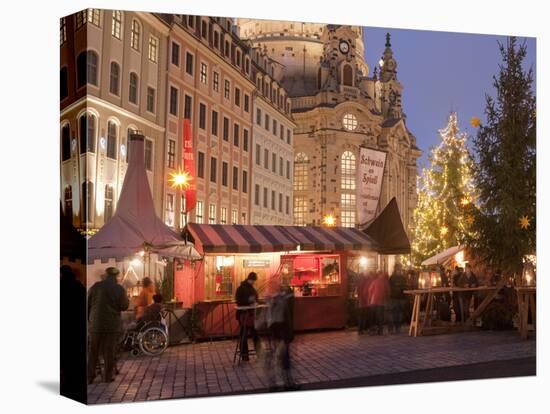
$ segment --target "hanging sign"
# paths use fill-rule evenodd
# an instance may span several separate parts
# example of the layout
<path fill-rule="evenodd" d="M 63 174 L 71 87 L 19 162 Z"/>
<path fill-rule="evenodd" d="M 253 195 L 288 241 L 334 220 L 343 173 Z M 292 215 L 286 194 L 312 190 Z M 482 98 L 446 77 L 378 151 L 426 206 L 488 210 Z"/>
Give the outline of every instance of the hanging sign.
<path fill-rule="evenodd" d="M 193 140 L 191 130 L 190 119 L 183 119 L 183 170 L 188 173 L 190 178 L 189 184 L 185 190 L 185 206 L 186 212 L 193 210 L 196 204 L 197 195 L 196 194 L 197 190 L 196 186 L 195 163 L 193 147 Z"/>
<path fill-rule="evenodd" d="M 375 218 L 380 198 L 383 177 L 386 160 L 386 152 L 376 150 L 364 147 L 360 147 L 360 153 L 358 175 L 357 201 L 358 215 L 358 224 L 364 224 Z"/>

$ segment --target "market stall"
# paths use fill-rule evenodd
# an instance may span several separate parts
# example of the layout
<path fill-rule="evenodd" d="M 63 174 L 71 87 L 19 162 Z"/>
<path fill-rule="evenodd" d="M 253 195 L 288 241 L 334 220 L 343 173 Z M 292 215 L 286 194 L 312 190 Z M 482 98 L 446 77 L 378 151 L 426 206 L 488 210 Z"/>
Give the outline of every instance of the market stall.
<path fill-rule="evenodd" d="M 344 328 L 347 318 L 346 302 L 347 296 L 347 280 L 349 268 L 357 265 L 358 257 L 364 257 L 366 261 L 375 264 L 377 245 L 369 236 L 354 228 L 323 227 L 227 225 L 213 225 L 189 223 L 187 229 L 197 249 L 204 257 L 203 261 L 194 265 L 185 262 L 176 272 L 176 295 L 194 303 L 204 336 L 233 335 L 237 333 L 233 300 L 236 288 L 249 272 L 257 272 L 258 280 L 255 286 L 261 299 L 272 293 L 283 279 L 290 284 L 295 294 L 295 329 L 300 330 Z"/>

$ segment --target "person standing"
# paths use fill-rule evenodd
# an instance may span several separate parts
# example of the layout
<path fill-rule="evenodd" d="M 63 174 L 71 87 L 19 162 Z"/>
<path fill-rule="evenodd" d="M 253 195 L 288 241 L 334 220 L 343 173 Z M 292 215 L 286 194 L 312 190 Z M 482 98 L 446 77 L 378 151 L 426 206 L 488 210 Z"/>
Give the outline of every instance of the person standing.
<path fill-rule="evenodd" d="M 258 335 L 254 325 L 255 319 L 255 309 L 237 309 L 236 314 L 236 318 L 240 327 L 240 332 L 239 336 L 240 340 L 240 352 L 242 361 L 249 361 L 248 340 L 249 333 L 253 339 L 256 352 L 258 352 L 260 344 Z M 235 298 L 237 307 L 247 307 L 255 305 L 258 299 L 258 294 L 254 287 L 254 284 L 257 280 L 257 274 L 254 272 L 250 272 L 245 280 L 241 282 L 240 286 L 236 290 Z"/>
<path fill-rule="evenodd" d="M 389 281 L 390 291 L 390 298 L 391 318 L 389 327 L 389 331 L 396 334 L 399 333 L 403 318 L 406 302 L 406 298 L 404 291 L 406 288 L 407 281 L 403 273 L 401 264 L 395 264 L 394 271 Z"/>
<path fill-rule="evenodd" d="M 384 307 L 389 294 L 389 284 L 387 274 L 379 270 L 375 279 L 371 283 L 368 290 L 368 294 L 369 310 L 373 316 L 374 324 L 374 330 L 375 328 L 378 335 L 383 335 L 384 317 Z"/>
<path fill-rule="evenodd" d="M 155 294 L 155 287 L 152 280 L 148 277 L 144 277 L 142 281 L 142 287 L 140 292 L 138 296 L 134 299 L 135 313 L 135 319 L 138 320 L 142 317 L 146 307 L 150 305 L 154 302 L 153 297 Z"/>
<path fill-rule="evenodd" d="M 472 270 L 471 265 L 467 262 L 463 275 L 461 284 L 465 287 L 470 288 L 475 288 L 479 286 L 478 280 L 476 276 Z M 464 297 L 464 310 L 465 318 L 469 317 L 470 311 L 470 307 L 473 297 L 474 301 L 474 307 L 477 307 L 478 297 L 477 295 L 470 291 L 471 292 L 465 292 Z"/>
<path fill-rule="evenodd" d="M 369 287 L 372 281 L 372 275 L 370 274 L 362 273 L 357 287 L 358 301 L 358 309 L 359 313 L 358 324 L 358 334 L 361 335 L 368 331 L 370 328 L 370 322 L 369 318 L 370 316 L 368 308 L 369 304 L 368 297 L 368 293 Z"/>
<path fill-rule="evenodd" d="M 103 382 L 110 382 L 114 381 L 113 372 L 115 368 L 115 353 L 118 340 L 122 331 L 122 325 L 121 312 L 128 309 L 129 303 L 125 290 L 119 283 L 120 271 L 114 267 L 110 267 L 105 270 L 105 279 L 94 284 L 90 289 L 88 293 L 88 316 L 90 339 L 90 347 L 88 365 L 88 383 L 92 384 L 96 376 L 96 370 L 100 352 L 104 361 L 104 373 Z"/>

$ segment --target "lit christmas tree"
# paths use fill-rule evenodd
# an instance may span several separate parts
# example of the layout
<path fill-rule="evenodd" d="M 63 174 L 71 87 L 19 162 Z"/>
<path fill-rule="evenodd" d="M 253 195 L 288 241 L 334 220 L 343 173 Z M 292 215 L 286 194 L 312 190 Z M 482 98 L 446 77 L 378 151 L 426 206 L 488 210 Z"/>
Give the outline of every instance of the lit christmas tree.
<path fill-rule="evenodd" d="M 429 157 L 430 167 L 423 170 L 421 175 L 418 179 L 418 202 L 414 214 L 415 227 L 413 232 L 412 249 L 412 255 L 413 263 L 418 265 L 427 258 L 445 249 L 462 243 L 469 233 L 473 220 L 472 212 L 474 195 L 472 175 L 472 160 L 466 145 L 467 135 L 459 130 L 457 114 L 451 113 L 447 126 L 439 131 L 442 141 L 437 147 L 433 148 Z"/>

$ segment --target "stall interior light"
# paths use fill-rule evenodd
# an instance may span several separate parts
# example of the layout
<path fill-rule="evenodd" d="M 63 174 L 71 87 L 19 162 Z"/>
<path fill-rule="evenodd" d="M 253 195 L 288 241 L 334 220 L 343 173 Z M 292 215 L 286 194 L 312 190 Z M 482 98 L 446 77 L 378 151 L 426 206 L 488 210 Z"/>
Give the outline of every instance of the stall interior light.
<path fill-rule="evenodd" d="M 363 267 L 366 267 L 368 263 L 368 258 L 364 256 L 361 256 L 359 260 L 359 264 Z"/>
<path fill-rule="evenodd" d="M 133 266 L 137 266 L 142 263 L 141 262 L 139 259 L 140 258 L 135 258 L 131 260 L 130 264 Z"/>

